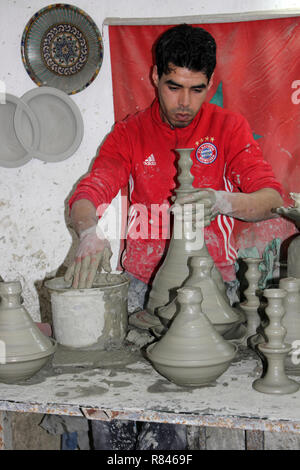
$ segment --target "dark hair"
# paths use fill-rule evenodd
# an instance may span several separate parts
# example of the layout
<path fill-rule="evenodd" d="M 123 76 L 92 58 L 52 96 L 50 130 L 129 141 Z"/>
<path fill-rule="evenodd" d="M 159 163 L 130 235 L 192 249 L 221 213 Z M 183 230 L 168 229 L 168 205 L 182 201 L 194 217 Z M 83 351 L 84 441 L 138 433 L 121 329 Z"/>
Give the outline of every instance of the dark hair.
<path fill-rule="evenodd" d="M 216 43 L 214 38 L 205 30 L 199 27 L 194 27 L 186 24 L 182 24 L 166 30 L 159 38 L 154 48 L 156 65 L 160 79 L 163 73 L 167 74 L 171 72 L 170 63 L 178 67 L 184 67 L 194 71 L 200 71 L 206 75 L 209 81 L 216 65 Z"/>

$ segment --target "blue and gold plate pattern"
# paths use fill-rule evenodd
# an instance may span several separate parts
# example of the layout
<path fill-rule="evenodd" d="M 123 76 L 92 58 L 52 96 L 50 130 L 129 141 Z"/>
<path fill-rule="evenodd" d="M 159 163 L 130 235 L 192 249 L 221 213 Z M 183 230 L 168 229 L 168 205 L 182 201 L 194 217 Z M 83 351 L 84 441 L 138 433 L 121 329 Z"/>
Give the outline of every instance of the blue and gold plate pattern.
<path fill-rule="evenodd" d="M 22 59 L 26 70 L 33 81 L 39 86 L 45 85 L 59 89 L 70 95 L 81 91 L 93 82 L 99 72 L 103 59 L 103 43 L 99 29 L 90 17 L 83 11 L 77 7 L 67 4 L 52 4 L 38 11 L 28 22 L 22 35 L 21 48 Z"/>

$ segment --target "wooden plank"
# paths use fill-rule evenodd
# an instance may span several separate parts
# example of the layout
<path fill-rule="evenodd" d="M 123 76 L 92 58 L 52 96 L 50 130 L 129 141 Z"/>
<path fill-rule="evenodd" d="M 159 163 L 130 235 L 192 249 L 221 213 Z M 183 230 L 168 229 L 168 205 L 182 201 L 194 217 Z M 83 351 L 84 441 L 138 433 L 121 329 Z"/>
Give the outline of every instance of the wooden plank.
<path fill-rule="evenodd" d="M 193 24 L 225 23 L 271 19 L 291 17 L 298 17 L 300 14 L 300 8 L 288 8 L 286 9 L 244 12 L 202 15 L 185 16 L 173 17 L 172 16 L 166 17 L 135 18 L 108 17 L 104 19 L 103 24 L 112 26 L 119 25 L 175 25 L 180 23 Z"/>
<path fill-rule="evenodd" d="M 206 428 L 203 426 L 187 426 L 187 438 L 188 450 L 205 450 L 206 448 Z"/>
<path fill-rule="evenodd" d="M 61 450 L 61 435 L 53 435 L 41 427 L 40 423 L 44 415 L 43 414 L 31 413 L 10 412 L 11 420 L 12 443 L 12 447 L 14 451 L 23 450 Z"/>
<path fill-rule="evenodd" d="M 248 430 L 245 432 L 246 450 L 263 450 L 264 448 L 264 432 L 258 430 L 252 431 L 248 431 Z"/>
<path fill-rule="evenodd" d="M 206 428 L 206 450 L 245 450 L 245 431 L 240 429 L 212 428 Z"/>
<path fill-rule="evenodd" d="M 4 416 L 5 412 L 4 411 L 0 411 L 0 450 L 5 450 L 4 437 Z"/>
<path fill-rule="evenodd" d="M 264 432 L 264 450 L 300 450 L 300 436 L 295 433 L 286 433 L 268 432 Z"/>
<path fill-rule="evenodd" d="M 0 450 L 12 450 L 12 433 L 11 428 L 10 413 L 9 413 L 5 411 L 0 411 Z"/>
<path fill-rule="evenodd" d="M 90 369 L 80 368 L 70 371 L 63 368 L 54 370 L 50 367 L 42 370 L 24 384 L 0 384 L 0 411 L 19 411 L 32 413 L 61 414 L 79 416 L 83 415 L 89 419 L 124 420 L 163 422 L 188 425 L 246 430 L 275 431 L 291 433 L 300 433 L 300 421 L 299 392 L 287 396 L 283 395 L 280 398 L 256 392 L 252 387 L 253 373 L 257 365 L 257 358 L 251 356 L 250 352 L 241 350 L 237 359 L 212 387 L 194 388 L 179 387 L 160 376 L 146 360 L 140 356 L 132 358 L 132 363 L 123 364 L 124 350 L 119 351 L 114 358 L 114 364 Z M 300 380 L 299 376 L 294 380 Z"/>

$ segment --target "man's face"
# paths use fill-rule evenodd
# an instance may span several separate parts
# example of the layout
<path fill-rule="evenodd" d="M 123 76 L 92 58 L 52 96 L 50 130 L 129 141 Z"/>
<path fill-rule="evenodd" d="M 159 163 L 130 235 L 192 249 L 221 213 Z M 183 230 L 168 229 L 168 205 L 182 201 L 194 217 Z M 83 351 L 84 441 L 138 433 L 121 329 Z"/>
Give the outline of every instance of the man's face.
<path fill-rule="evenodd" d="M 171 73 L 163 74 L 159 79 L 156 66 L 154 66 L 152 76 L 154 83 L 157 88 L 160 105 L 160 110 L 163 121 L 168 123 L 174 127 L 185 127 L 190 124 L 198 112 L 202 104 L 205 100 L 208 92 L 212 84 L 212 77 L 209 83 L 206 75 L 201 72 L 192 71 L 186 68 L 180 67 L 170 64 Z"/>

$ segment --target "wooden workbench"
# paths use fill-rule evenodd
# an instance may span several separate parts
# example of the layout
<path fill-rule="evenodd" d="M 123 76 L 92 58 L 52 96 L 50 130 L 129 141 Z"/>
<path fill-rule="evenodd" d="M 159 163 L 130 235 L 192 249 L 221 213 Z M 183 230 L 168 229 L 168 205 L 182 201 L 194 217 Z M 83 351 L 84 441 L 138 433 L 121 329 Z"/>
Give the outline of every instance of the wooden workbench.
<path fill-rule="evenodd" d="M 110 419 L 176 423 L 192 426 L 225 428 L 264 432 L 268 431 L 286 433 L 300 433 L 300 391 L 294 394 L 275 396 L 259 393 L 252 389 L 252 383 L 260 374 L 260 361 L 252 351 L 244 347 L 240 349 L 238 355 L 228 370 L 219 378 L 214 386 L 199 388 L 180 387 L 171 383 L 156 372 L 139 351 L 129 346 L 121 350 L 100 353 L 94 350 L 94 359 L 92 363 L 78 352 L 78 360 L 68 362 L 68 353 L 62 361 L 59 349 L 53 360 L 32 378 L 17 385 L 0 384 L 0 410 L 2 425 L 0 421 L 0 443 L 4 447 L 5 423 L 5 412 L 14 411 L 86 417 L 88 419 L 111 420 Z M 293 377 L 296 381 L 300 381 L 300 377 Z"/>

